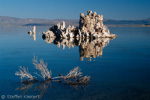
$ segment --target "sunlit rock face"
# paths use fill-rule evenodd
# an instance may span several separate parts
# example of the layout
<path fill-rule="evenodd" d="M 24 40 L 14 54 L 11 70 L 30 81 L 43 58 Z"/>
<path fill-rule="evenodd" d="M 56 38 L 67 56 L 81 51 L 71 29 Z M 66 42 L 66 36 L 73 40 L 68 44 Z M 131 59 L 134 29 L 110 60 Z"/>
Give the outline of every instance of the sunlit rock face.
<path fill-rule="evenodd" d="M 108 28 L 104 25 L 103 24 L 103 15 L 97 15 L 97 14 L 96 12 L 92 13 L 92 11 L 87 11 L 87 15 L 83 16 L 85 15 L 82 13 L 80 15 L 79 28 L 79 32 L 81 35 L 79 36 L 84 37 L 84 36 L 87 37 L 91 36 L 97 38 L 102 37 L 104 38 L 109 37 L 107 38 L 112 37 L 116 37 L 116 35 L 114 34 L 110 34 L 110 32 Z"/>
<path fill-rule="evenodd" d="M 67 38 L 69 39 L 64 38 L 60 38 L 52 37 L 53 38 L 47 37 L 43 37 L 47 43 L 58 45 L 56 46 L 60 48 L 61 46 L 63 50 L 67 47 L 70 48 L 75 48 L 73 47 L 77 46 L 79 47 L 79 51 L 80 59 L 82 62 L 84 59 L 88 59 L 86 60 L 91 61 L 93 57 L 94 58 L 104 55 L 103 54 L 103 48 L 107 46 L 110 43 L 108 42 L 114 38 L 97 38 L 92 40 L 87 38 Z"/>
<path fill-rule="evenodd" d="M 52 37 L 69 38 L 109 38 L 116 37 L 116 35 L 115 34 L 111 34 L 108 28 L 104 25 L 103 24 L 103 15 L 97 15 L 97 13 L 96 12 L 92 13 L 92 11 L 87 11 L 87 15 L 85 15 L 82 13 L 80 14 L 79 27 L 76 27 L 69 25 L 67 28 L 64 21 L 63 20 L 62 24 L 59 23 L 49 28 L 50 29 L 46 32 L 43 32 L 43 35 L 45 35 L 45 37 Z"/>

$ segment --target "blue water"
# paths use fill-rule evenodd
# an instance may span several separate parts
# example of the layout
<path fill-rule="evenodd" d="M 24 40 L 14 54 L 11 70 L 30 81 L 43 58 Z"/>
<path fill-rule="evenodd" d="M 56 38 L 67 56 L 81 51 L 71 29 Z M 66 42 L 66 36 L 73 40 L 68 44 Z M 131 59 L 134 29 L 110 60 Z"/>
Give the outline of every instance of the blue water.
<path fill-rule="evenodd" d="M 131 27 L 109 27 L 110 31 L 118 36 L 116 39 L 110 40 L 108 45 L 103 48 L 102 56 L 96 56 L 96 58 L 91 58 L 91 61 L 89 61 L 85 58 L 81 62 L 80 57 L 79 46 L 74 46 L 74 48 L 69 48 L 67 47 L 63 50 L 61 45 L 59 49 L 54 43 L 46 43 L 46 41 L 42 39 L 42 32 L 47 30 L 50 27 L 44 26 L 37 27 L 36 42 L 32 37 L 26 33 L 33 28 L 32 27 L 20 26 L 8 26 L 2 27 L 1 25 L 0 30 L 0 91 L 0 96 L 4 95 L 6 100 L 11 96 L 15 96 L 10 98 L 15 100 L 20 98 L 13 95 L 22 96 L 26 95 L 33 96 L 41 95 L 41 100 L 104 100 L 150 100 L 150 51 L 150 28 L 138 27 L 137 28 Z M 15 76 L 15 72 L 19 70 L 19 66 L 23 66 L 28 67 L 30 72 L 34 72 L 35 70 L 32 63 L 33 56 L 37 56 L 40 60 L 41 59 L 48 63 L 48 69 L 52 69 L 52 76 L 58 76 L 59 73 L 65 74 L 78 65 L 80 67 L 84 75 L 88 75 L 91 76 L 91 81 L 89 85 L 82 87 L 75 88 L 67 85 L 60 84 L 59 82 L 55 82 L 43 84 L 39 82 L 31 85 L 28 89 L 24 90 L 19 90 L 16 88 L 27 86 L 20 83 L 20 78 L 17 76 Z M 21 98 L 29 100 L 28 98 Z M 43 88 L 38 88 L 41 86 Z M 34 99 L 33 97 L 29 99 Z"/>

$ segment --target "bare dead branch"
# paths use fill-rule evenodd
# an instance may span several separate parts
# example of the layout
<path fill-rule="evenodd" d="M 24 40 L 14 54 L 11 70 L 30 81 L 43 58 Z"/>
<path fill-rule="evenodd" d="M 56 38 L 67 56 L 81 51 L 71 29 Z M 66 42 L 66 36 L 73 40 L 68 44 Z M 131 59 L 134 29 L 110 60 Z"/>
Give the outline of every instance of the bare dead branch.
<path fill-rule="evenodd" d="M 40 75 L 45 81 L 46 77 L 47 79 L 51 79 L 52 72 L 50 71 L 52 70 L 48 70 L 47 65 L 47 63 L 44 63 L 44 61 L 42 59 L 38 61 L 38 59 L 34 57 L 33 60 L 34 67 L 40 71 L 41 75 Z M 39 74 L 38 73 L 38 75 L 39 75 Z"/>
<path fill-rule="evenodd" d="M 70 71 L 66 76 L 65 75 L 63 79 L 66 80 L 64 79 L 75 78 L 82 76 L 82 72 L 80 72 L 80 68 L 79 67 L 75 67 L 72 71 L 71 69 Z"/>
<path fill-rule="evenodd" d="M 24 78 L 26 78 L 28 80 L 35 80 L 36 77 L 31 75 L 28 70 L 29 69 L 21 66 L 20 67 L 19 71 L 16 72 L 15 75 L 20 76 L 21 80 Z"/>

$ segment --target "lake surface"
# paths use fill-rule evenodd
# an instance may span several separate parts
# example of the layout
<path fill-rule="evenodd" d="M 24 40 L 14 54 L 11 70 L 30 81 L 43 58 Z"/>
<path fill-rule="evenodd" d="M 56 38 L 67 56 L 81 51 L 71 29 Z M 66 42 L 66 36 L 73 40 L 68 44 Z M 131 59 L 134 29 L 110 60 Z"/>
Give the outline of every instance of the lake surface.
<path fill-rule="evenodd" d="M 87 46 L 78 46 L 80 42 L 74 43 L 73 40 L 68 41 L 64 40 L 65 49 L 61 39 L 57 41 L 42 39 L 42 32 L 47 30 L 50 27 L 44 26 L 37 27 L 36 39 L 26 33 L 33 28 L 32 27 L 20 26 L 1 26 L 0 29 L 0 87 L 0 96 L 5 96 L 5 99 L 13 99 L 15 100 L 21 98 L 21 96 L 31 96 L 29 97 L 22 97 L 22 99 L 37 99 L 36 96 L 40 96 L 42 100 L 106 100 L 150 100 L 150 28 L 138 27 L 137 28 L 131 27 L 109 27 L 111 33 L 118 35 L 118 37 L 112 40 L 101 40 L 90 41 L 86 43 L 85 41 L 81 41 L 82 44 L 93 44 L 95 47 Z M 41 59 L 48 63 L 48 69 L 52 69 L 52 76 L 57 76 L 61 73 L 66 74 L 72 69 L 77 66 L 81 68 L 83 75 L 87 75 L 91 76 L 90 84 L 83 87 L 79 87 L 75 88 L 72 86 L 65 85 L 58 82 L 52 82 L 44 84 L 38 83 L 28 85 L 24 85 L 20 83 L 20 78 L 17 76 L 15 76 L 15 72 L 19 70 L 19 66 L 23 66 L 28 67 L 30 72 L 34 72 L 35 70 L 32 63 L 33 56 L 37 56 L 40 60 Z M 17 89 L 26 86 L 28 89 L 21 90 Z M 95 53 L 89 53 L 88 51 L 89 49 Z M 35 98 L 32 98 L 33 95 Z M 70 46 L 70 48 L 66 46 Z"/>

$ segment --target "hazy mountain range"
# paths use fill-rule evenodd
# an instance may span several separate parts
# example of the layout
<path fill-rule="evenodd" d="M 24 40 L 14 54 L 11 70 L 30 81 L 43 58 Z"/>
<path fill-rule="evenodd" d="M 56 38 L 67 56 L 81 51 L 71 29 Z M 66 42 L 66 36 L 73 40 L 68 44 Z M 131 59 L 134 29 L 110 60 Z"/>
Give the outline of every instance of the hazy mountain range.
<path fill-rule="evenodd" d="M 58 23 L 59 22 L 65 21 L 67 25 L 73 25 L 78 26 L 79 20 L 67 19 L 53 19 L 55 20 L 42 19 L 30 18 L 24 19 L 12 17 L 0 16 L 0 23 L 1 27 L 3 25 L 20 25 L 31 26 L 35 25 L 42 26 L 48 25 L 50 26 Z M 149 27 L 150 23 L 150 18 L 146 18 L 148 19 L 136 20 L 118 20 L 104 19 L 104 24 L 108 25 L 109 26 L 127 26 L 138 25 L 136 26 L 141 25 L 148 25 Z"/>

